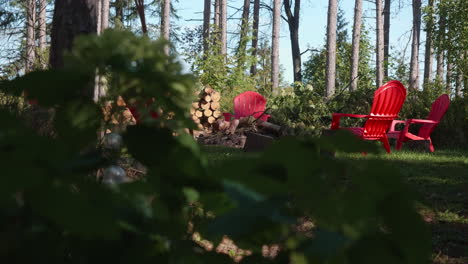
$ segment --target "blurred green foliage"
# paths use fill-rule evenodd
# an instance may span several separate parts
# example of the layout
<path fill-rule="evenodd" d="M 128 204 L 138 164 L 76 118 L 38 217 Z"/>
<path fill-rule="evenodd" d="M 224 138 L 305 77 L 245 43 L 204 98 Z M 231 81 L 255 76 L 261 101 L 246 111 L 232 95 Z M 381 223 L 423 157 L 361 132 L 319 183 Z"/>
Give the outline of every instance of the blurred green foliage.
<path fill-rule="evenodd" d="M 68 57 L 66 69 L 34 72 L 0 84 L 1 91 L 17 97 L 25 90 L 38 101 L 40 106 L 54 108 L 53 128 L 56 133 L 53 137 L 40 135 L 24 124 L 8 109 L 0 109 L 0 158 L 1 162 L 0 207 L 0 259 L 2 263 L 233 263 L 229 257 L 206 251 L 189 238 L 189 223 L 207 239 L 217 243 L 223 235 L 229 235 L 238 245 L 251 249 L 254 253 L 243 260 L 248 263 L 428 263 L 430 249 L 430 238 L 425 225 L 413 205 L 412 193 L 402 182 L 396 170 L 376 161 L 356 164 L 350 161 L 337 159 L 327 153 L 338 151 L 376 153 L 376 148 L 347 134 L 339 134 L 332 138 L 312 139 L 286 138 L 271 146 L 265 153 L 248 160 L 219 163 L 216 168 L 208 168 L 196 142 L 189 135 L 172 136 L 172 130 L 187 126 L 185 113 L 194 82 L 190 76 L 181 74 L 181 67 L 173 58 L 164 56 L 163 49 L 164 42 L 155 42 L 124 32 L 107 31 L 99 37 L 93 36 L 81 37 Z M 122 95 L 130 102 L 155 98 L 154 106 L 176 113 L 170 124 L 164 117 L 154 120 L 144 118 L 138 125 L 129 127 L 122 136 L 129 154 L 149 168 L 144 178 L 116 186 L 103 185 L 96 177 L 96 170 L 109 163 L 102 154 L 97 135 L 102 118 L 99 106 L 81 93 L 93 78 L 97 67 L 102 74 L 110 75 L 108 96 Z M 281 243 L 280 255 L 271 261 L 261 258 L 261 244 Z M 311 236 L 291 228 L 302 217 L 308 217 L 314 224 Z"/>

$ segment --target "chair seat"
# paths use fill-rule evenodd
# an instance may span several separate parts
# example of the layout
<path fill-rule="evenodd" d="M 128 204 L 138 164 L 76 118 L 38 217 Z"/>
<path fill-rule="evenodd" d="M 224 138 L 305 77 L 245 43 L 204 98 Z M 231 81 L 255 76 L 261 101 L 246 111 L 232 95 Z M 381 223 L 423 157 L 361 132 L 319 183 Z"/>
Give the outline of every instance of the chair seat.
<path fill-rule="evenodd" d="M 341 129 L 347 130 L 358 136 L 362 136 L 364 132 L 364 128 L 358 127 L 348 127 L 346 128 L 341 128 Z"/>
<path fill-rule="evenodd" d="M 387 137 L 390 138 L 398 139 L 400 135 L 400 131 L 390 131 L 392 132 L 387 132 Z"/>
<path fill-rule="evenodd" d="M 425 140 L 425 138 L 415 135 L 409 132 L 405 134 L 405 136 L 407 139 L 414 140 Z"/>

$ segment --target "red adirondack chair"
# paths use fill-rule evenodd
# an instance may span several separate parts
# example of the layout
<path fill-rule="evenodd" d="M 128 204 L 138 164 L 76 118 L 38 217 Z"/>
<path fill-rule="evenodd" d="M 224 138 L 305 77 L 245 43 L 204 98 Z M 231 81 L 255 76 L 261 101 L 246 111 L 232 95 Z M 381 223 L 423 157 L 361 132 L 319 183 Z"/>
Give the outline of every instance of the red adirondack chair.
<path fill-rule="evenodd" d="M 332 123 L 331 128 L 332 130 L 341 129 L 345 129 L 365 140 L 378 140 L 382 142 L 388 154 L 391 152 L 390 147 L 386 133 L 392 122 L 397 116 L 401 108 L 406 97 L 406 90 L 402 84 L 398 81 L 392 80 L 380 87 L 374 94 L 373 104 L 369 115 L 360 115 L 352 114 L 334 113 L 332 116 Z M 367 118 L 367 120 L 363 127 L 340 128 L 340 121 L 341 117 Z"/>
<path fill-rule="evenodd" d="M 429 140 L 429 147 L 431 152 L 434 152 L 434 147 L 430 136 L 432 132 L 437 126 L 442 118 L 445 114 L 450 104 L 450 99 L 447 94 L 443 94 L 434 101 L 431 107 L 431 110 L 426 120 L 422 119 L 407 119 L 406 121 L 398 120 L 393 120 L 393 121 L 387 134 L 387 138 L 393 138 L 397 139 L 396 149 L 399 150 L 401 149 L 404 142 L 412 140 Z M 409 132 L 409 128 L 411 124 L 422 124 L 419 130 L 418 135 L 415 135 Z M 395 130 L 395 125 L 400 123 L 406 123 L 402 131 Z"/>
<path fill-rule="evenodd" d="M 252 116 L 261 120 L 266 121 L 271 116 L 264 113 L 265 109 L 267 100 L 263 96 L 256 92 L 251 91 L 247 91 L 240 94 L 234 98 L 234 118 L 239 119 L 243 117 Z M 231 113 L 223 113 L 226 121 L 229 121 L 232 115 Z"/>

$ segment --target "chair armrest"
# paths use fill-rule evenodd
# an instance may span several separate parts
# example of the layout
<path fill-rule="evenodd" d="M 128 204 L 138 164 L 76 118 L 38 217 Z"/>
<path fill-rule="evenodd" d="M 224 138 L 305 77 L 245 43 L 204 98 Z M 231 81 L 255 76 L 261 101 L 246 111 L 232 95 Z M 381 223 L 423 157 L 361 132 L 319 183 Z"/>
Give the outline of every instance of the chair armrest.
<path fill-rule="evenodd" d="M 439 122 L 431 120 L 415 119 L 407 119 L 405 123 L 405 126 L 401 132 L 399 141 L 403 142 L 403 140 L 405 136 L 409 132 L 409 128 L 411 124 L 417 123 L 428 124 L 438 124 Z"/>
<path fill-rule="evenodd" d="M 417 119 L 408 119 L 407 122 L 411 123 L 415 123 L 430 124 L 437 124 L 440 122 L 431 120 Z"/>
<path fill-rule="evenodd" d="M 388 132 L 397 132 L 397 130 L 395 130 L 395 126 L 398 124 L 402 123 L 402 124 L 406 123 L 406 121 L 398 120 L 393 120 L 391 124 Z"/>
<path fill-rule="evenodd" d="M 333 113 L 332 116 L 332 122 L 331 129 L 338 129 L 341 117 L 345 117 L 362 118 L 368 118 L 371 116 L 367 115 L 347 114 L 343 113 L 342 113 Z"/>

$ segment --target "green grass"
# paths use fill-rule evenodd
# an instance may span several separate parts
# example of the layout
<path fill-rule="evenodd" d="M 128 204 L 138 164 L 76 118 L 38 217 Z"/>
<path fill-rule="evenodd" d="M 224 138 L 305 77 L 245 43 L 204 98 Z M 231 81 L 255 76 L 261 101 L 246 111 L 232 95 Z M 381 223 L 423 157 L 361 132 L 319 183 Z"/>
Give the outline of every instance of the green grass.
<path fill-rule="evenodd" d="M 468 264 L 468 150 L 438 150 L 433 153 L 422 153 L 406 151 L 395 151 L 390 154 L 367 155 L 355 154 L 337 154 L 337 158 L 353 160 L 357 162 L 361 160 L 381 160 L 397 168 L 408 183 L 418 195 L 418 207 L 423 217 L 432 229 L 433 251 L 433 262 L 440 264 Z M 210 163 L 225 161 L 232 159 L 248 159 L 257 154 L 244 153 L 242 150 L 216 146 L 204 146 L 203 149 Z"/>

